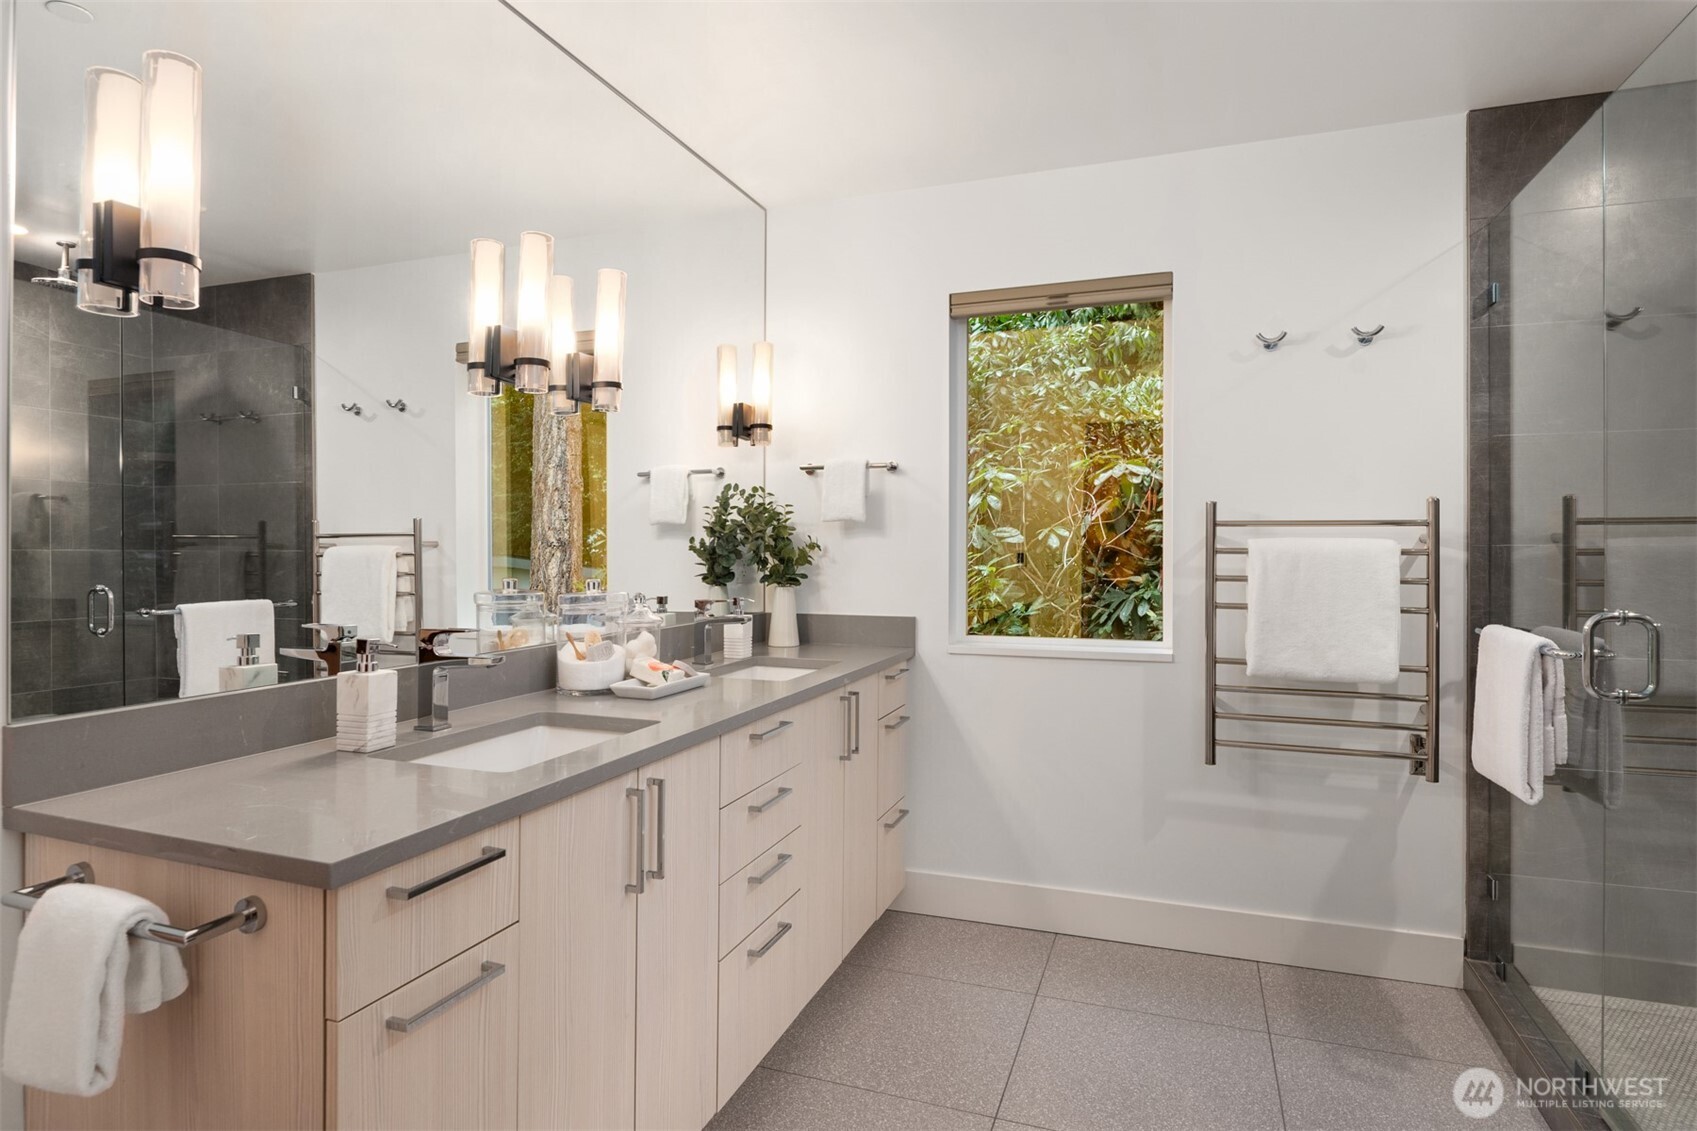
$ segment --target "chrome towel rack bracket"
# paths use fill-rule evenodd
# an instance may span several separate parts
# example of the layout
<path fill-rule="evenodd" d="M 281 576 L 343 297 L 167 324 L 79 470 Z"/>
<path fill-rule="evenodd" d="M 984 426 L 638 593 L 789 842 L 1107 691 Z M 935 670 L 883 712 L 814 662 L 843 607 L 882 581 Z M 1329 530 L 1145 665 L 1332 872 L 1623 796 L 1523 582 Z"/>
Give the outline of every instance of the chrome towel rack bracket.
<path fill-rule="evenodd" d="M 267 910 L 262 898 L 250 895 L 237 901 L 230 913 L 190 928 L 179 928 L 167 923 L 143 921 L 130 928 L 129 936 L 183 948 L 235 931 L 249 935 L 263 929 L 267 921 Z M 70 864 L 63 875 L 0 895 L 0 905 L 26 912 L 31 911 L 45 892 L 68 883 L 95 883 L 93 867 L 84 861 Z"/>
<path fill-rule="evenodd" d="M 884 470 L 893 473 L 898 472 L 899 464 L 895 461 L 883 461 L 875 462 L 869 461 L 866 465 L 868 469 L 877 470 Z M 824 464 L 820 463 L 800 464 L 800 470 L 810 476 L 824 469 Z"/>

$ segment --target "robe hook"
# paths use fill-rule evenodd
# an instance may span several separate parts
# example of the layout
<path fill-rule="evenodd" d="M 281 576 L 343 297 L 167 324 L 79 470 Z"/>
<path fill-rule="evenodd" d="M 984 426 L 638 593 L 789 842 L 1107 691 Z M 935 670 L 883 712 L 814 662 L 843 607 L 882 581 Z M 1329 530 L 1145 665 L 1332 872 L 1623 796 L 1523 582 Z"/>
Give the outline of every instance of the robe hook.
<path fill-rule="evenodd" d="M 1381 324 L 1371 330 L 1363 330 L 1353 325 L 1349 328 L 1361 345 L 1371 345 L 1379 334 L 1384 331 L 1385 326 Z"/>
<path fill-rule="evenodd" d="M 1263 348 L 1268 351 L 1276 350 L 1281 342 L 1286 338 L 1288 331 L 1281 331 L 1274 337 L 1269 338 L 1257 332 L 1255 336 L 1261 343 Z"/>

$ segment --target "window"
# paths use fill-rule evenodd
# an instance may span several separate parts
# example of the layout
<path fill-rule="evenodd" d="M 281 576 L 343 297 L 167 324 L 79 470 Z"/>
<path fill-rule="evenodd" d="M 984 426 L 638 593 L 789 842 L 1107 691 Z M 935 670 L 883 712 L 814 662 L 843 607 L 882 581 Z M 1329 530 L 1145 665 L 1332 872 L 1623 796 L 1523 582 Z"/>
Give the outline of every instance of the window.
<path fill-rule="evenodd" d="M 536 552 L 533 521 L 537 499 L 535 466 L 538 451 L 545 453 L 564 443 L 569 467 L 563 477 L 575 543 L 565 556 L 566 575 L 552 583 L 556 591 L 580 585 L 585 578 L 606 578 L 607 509 L 606 488 L 606 414 L 586 410 L 567 417 L 553 417 L 546 412 L 546 399 L 509 388 L 491 401 L 491 586 L 496 589 L 508 576 L 517 580 L 521 588 L 548 588 L 548 582 L 532 572 Z"/>
<path fill-rule="evenodd" d="M 1074 655 L 1168 654 L 1164 601 L 1164 419 L 1165 323 L 1171 296 L 1170 274 L 952 295 L 964 429 L 958 445 L 956 643 L 958 650 Z"/>

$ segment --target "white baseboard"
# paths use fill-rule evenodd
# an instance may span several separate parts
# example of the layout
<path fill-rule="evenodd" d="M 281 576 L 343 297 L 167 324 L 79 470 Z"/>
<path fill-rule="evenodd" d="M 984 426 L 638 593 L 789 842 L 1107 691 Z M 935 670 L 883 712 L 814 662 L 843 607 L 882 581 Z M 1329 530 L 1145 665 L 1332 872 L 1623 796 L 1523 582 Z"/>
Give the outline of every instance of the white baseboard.
<path fill-rule="evenodd" d="M 1460 937 L 1167 902 L 1104 893 L 1046 887 L 948 874 L 909 870 L 905 889 L 893 906 L 896 910 L 1273 963 L 1454 987 L 1461 985 L 1464 946 Z"/>

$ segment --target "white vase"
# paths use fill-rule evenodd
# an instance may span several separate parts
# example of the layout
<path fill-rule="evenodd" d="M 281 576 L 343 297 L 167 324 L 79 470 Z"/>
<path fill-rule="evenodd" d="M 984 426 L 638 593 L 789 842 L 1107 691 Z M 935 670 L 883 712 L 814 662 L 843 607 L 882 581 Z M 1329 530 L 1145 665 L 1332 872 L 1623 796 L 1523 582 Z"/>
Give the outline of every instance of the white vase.
<path fill-rule="evenodd" d="M 770 588 L 768 604 L 769 618 L 767 643 L 769 647 L 780 648 L 796 647 L 800 644 L 797 624 L 795 587 L 774 586 Z"/>

